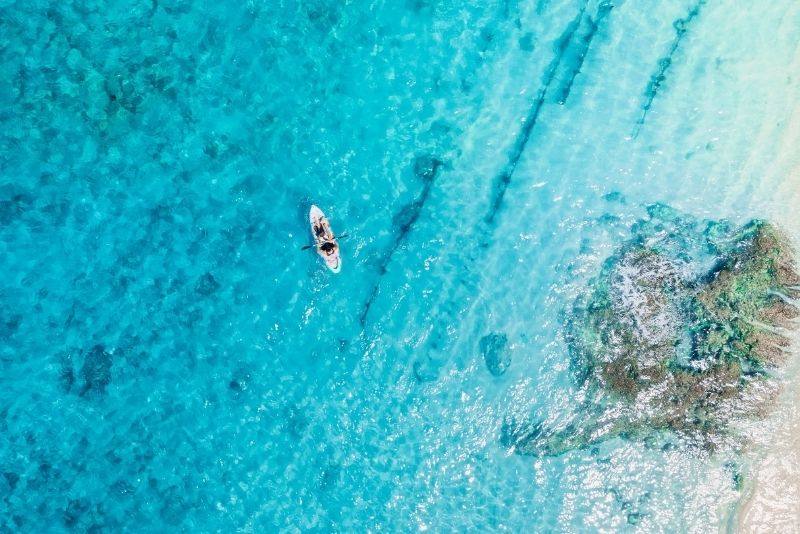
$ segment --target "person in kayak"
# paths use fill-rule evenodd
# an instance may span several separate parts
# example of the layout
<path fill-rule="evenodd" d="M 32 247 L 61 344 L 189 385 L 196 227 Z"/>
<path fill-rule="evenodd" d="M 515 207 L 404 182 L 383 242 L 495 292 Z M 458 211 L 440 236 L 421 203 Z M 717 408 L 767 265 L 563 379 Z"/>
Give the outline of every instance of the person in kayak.
<path fill-rule="evenodd" d="M 325 241 L 321 246 L 320 244 L 320 249 L 326 253 L 327 255 L 331 255 L 334 251 L 336 247 L 336 246 L 333 242 L 329 241 Z"/>

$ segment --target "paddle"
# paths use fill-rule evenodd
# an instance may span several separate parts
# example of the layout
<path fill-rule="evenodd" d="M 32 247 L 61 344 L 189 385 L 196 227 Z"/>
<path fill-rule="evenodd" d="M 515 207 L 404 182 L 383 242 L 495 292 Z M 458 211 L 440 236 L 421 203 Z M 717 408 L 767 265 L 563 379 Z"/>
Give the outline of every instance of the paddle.
<path fill-rule="evenodd" d="M 334 236 L 334 238 L 330 240 L 322 241 L 324 242 L 328 242 L 332 241 L 336 239 L 342 239 L 349 236 L 345 233 L 339 236 Z M 312 245 L 310 245 L 302 247 L 301 250 L 308 250 L 308 249 L 316 247 L 316 244 Z"/>

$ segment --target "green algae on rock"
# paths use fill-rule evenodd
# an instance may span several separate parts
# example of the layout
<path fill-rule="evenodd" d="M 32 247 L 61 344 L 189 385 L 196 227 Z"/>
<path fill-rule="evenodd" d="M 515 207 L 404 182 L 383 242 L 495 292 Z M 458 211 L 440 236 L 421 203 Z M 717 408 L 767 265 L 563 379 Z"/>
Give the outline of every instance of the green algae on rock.
<path fill-rule="evenodd" d="M 572 359 L 573 373 L 585 397 L 579 420 L 557 429 L 546 428 L 543 424 L 507 419 L 503 426 L 503 442 L 521 454 L 555 455 L 617 437 L 650 439 L 671 433 L 710 451 L 736 437 L 731 423 L 742 417 L 762 416 L 779 389 L 770 371 L 785 362 L 788 341 L 782 333 L 799 314 L 795 299 L 800 295 L 800 283 L 789 244 L 776 227 L 758 219 L 736 228 L 726 222 L 698 221 L 660 204 L 648 207 L 649 217 L 633 226 L 631 239 L 603 265 L 601 272 L 565 316 L 565 337 Z"/>

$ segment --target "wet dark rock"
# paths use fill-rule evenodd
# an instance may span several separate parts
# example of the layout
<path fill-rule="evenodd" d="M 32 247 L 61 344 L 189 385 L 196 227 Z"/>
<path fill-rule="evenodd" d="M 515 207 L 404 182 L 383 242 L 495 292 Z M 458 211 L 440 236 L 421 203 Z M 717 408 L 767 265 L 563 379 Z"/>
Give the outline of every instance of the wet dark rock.
<path fill-rule="evenodd" d="M 603 265 L 601 273 L 576 301 L 565 323 L 565 337 L 571 353 L 573 377 L 594 401 L 580 407 L 582 420 L 572 429 L 555 431 L 517 424 L 506 437 L 518 451 L 536 455 L 557 454 L 612 438 L 642 440 L 647 447 L 656 448 L 669 433 L 683 437 L 685 442 L 713 452 L 720 444 L 741 438 L 731 431 L 730 421 L 744 416 L 763 417 L 779 388 L 770 371 L 785 362 L 788 341 L 774 327 L 790 328 L 799 312 L 792 299 L 797 299 L 800 281 L 786 240 L 774 226 L 757 220 L 738 228 L 722 223 L 698 221 L 660 204 L 649 208 L 650 217 L 633 225 L 633 237 Z"/>
<path fill-rule="evenodd" d="M 500 376 L 505 373 L 511 363 L 511 357 L 509 351 L 505 349 L 508 342 L 506 334 L 498 334 L 492 333 L 481 338 L 479 345 L 480 350 L 488 369 L 493 376 Z"/>
<path fill-rule="evenodd" d="M 199 279 L 196 285 L 195 290 L 197 293 L 203 296 L 209 296 L 216 292 L 219 289 L 220 285 L 216 280 L 212 274 L 207 272 Z"/>

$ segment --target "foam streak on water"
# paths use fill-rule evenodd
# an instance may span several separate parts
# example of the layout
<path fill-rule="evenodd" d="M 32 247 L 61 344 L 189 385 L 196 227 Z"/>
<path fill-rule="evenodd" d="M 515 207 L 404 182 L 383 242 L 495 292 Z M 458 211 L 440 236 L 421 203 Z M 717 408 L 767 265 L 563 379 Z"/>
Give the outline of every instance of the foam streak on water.
<path fill-rule="evenodd" d="M 7 1 L 0 4 L 0 274 L 0 531 L 88 530 L 299 531 L 706 531 L 727 526 L 743 494 L 733 481 L 749 461 L 732 450 L 713 458 L 689 448 L 616 439 L 590 449 L 539 459 L 516 454 L 501 443 L 501 426 L 509 416 L 545 421 L 551 428 L 566 429 L 586 398 L 570 377 L 563 313 L 654 201 L 669 204 L 698 218 L 775 220 L 800 244 L 800 224 L 795 211 L 797 154 L 787 141 L 799 98 L 794 72 L 800 39 L 800 8 L 796 3 L 670 0 L 649 5 L 628 1 L 371 2 L 271 2 Z M 307 209 L 312 202 L 324 210 L 342 239 L 343 272 L 332 276 L 307 246 Z M 511 356 L 501 371 L 487 369 L 487 355 L 501 348 Z M 414 162 L 436 161 L 428 175 Z"/>

